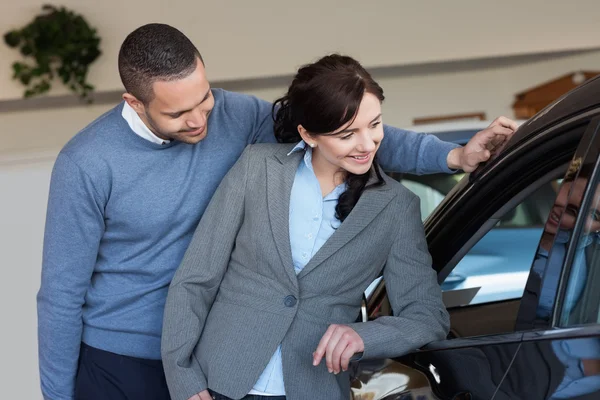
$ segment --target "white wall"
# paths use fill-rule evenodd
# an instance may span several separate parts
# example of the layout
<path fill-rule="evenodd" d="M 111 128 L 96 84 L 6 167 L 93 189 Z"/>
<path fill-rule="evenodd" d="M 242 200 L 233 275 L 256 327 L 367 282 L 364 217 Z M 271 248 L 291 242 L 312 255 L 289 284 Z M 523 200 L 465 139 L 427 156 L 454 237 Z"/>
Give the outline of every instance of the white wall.
<path fill-rule="evenodd" d="M 12 157 L 0 157 L 0 249 L 3 277 L 0 281 L 0 313 L 2 320 L 0 347 L 0 369 L 4 371 L 1 380 L 2 399 L 37 399 L 41 397 L 39 386 L 37 363 L 37 319 L 35 298 L 40 282 L 41 247 L 50 172 L 54 158 L 53 153 Z"/>
<path fill-rule="evenodd" d="M 335 1 L 312 0 L 294 1 L 268 0 L 240 1 L 226 0 L 220 1 L 102 0 L 62 0 L 61 4 L 83 14 L 101 35 L 104 54 L 91 68 L 90 79 L 100 91 L 120 88 L 116 65 L 118 49 L 126 35 L 138 26 L 150 22 L 166 22 L 178 27 L 196 43 L 210 68 L 209 77 L 214 80 L 271 76 L 289 73 L 299 65 L 329 52 L 336 51 L 351 53 L 361 59 L 366 66 L 402 65 L 589 48 L 600 46 L 597 24 L 600 4 L 597 0 L 580 0 L 569 2 L 562 0 L 505 0 L 501 2 L 490 0 L 424 0 L 416 1 L 380 0 L 376 2 L 357 0 Z M 22 0 L 18 2 L 3 1 L 0 23 L 3 32 L 26 24 L 38 13 L 45 0 Z M 11 79 L 10 61 L 18 57 L 18 53 L 2 44 L 0 50 L 0 99 L 11 99 L 21 96 L 22 88 Z"/>
<path fill-rule="evenodd" d="M 423 71 L 398 67 L 375 75 L 385 92 L 384 119 L 386 123 L 402 127 L 409 127 L 415 117 L 482 111 L 490 118 L 500 115 L 512 116 L 512 104 L 515 94 L 533 85 L 540 84 L 564 74 L 577 70 L 600 70 L 600 50 L 574 55 L 550 57 L 532 62 L 528 59 L 514 62 L 504 62 L 502 66 L 492 62 L 484 66 L 480 63 L 457 66 L 453 64 L 443 65 Z M 80 129 L 113 105 L 93 105 L 73 108 L 18 112 L 0 113 L 0 155 L 32 151 L 57 150 Z M 282 95 L 287 86 L 278 86 L 244 91 L 270 101 Z"/>

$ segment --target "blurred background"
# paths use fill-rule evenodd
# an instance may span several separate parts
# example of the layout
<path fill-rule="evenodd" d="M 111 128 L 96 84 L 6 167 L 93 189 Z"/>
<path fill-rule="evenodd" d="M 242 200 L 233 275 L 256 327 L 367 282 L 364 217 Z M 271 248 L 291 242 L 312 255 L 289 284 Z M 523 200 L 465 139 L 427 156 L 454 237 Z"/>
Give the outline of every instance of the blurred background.
<path fill-rule="evenodd" d="M 600 38 L 597 19 L 600 3 L 596 0 L 559 1 L 555 0 L 506 0 L 500 3 L 488 0 L 424 0 L 417 2 L 384 0 L 370 3 L 362 1 L 305 0 L 297 3 L 271 0 L 238 1 L 115 1 L 67 0 L 51 5 L 68 9 L 84 17 L 100 39 L 100 56 L 89 66 L 88 81 L 95 87 L 89 104 L 81 100 L 56 78 L 47 94 L 23 99 L 24 85 L 13 77 L 13 63 L 26 60 L 18 50 L 0 42 L 0 264 L 5 272 L 0 282 L 0 313 L 2 320 L 0 347 L 0 369 L 10 372 L 1 375 L 1 398 L 40 399 L 38 382 L 35 296 L 39 286 L 44 221 L 50 172 L 59 149 L 78 131 L 120 101 L 122 89 L 117 69 L 117 52 L 126 35 L 139 26 L 151 22 L 169 23 L 184 32 L 196 45 L 203 56 L 212 86 L 252 94 L 271 101 L 283 94 L 296 68 L 334 51 L 354 56 L 370 70 L 385 91 L 384 123 L 415 130 L 430 130 L 433 123 L 484 124 L 500 115 L 524 120 L 570 89 L 600 73 Z M 0 16 L 0 34 L 24 27 L 41 13 L 44 2 L 31 0 L 3 4 Z"/>

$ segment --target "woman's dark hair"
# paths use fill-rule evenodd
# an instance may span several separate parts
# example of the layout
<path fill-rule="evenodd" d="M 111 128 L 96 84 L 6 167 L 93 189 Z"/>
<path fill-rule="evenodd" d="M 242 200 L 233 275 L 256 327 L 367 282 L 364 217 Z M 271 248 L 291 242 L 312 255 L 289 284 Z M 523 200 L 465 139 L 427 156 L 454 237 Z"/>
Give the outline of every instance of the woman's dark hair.
<path fill-rule="evenodd" d="M 348 56 L 333 54 L 324 57 L 314 63 L 305 65 L 299 69 L 288 90 L 287 94 L 274 102 L 273 112 L 275 135 L 279 143 L 296 143 L 302 139 L 298 131 L 298 125 L 302 125 L 312 135 L 330 135 L 344 125 L 354 120 L 365 93 L 370 93 L 376 96 L 380 101 L 384 100 L 383 90 L 359 62 Z M 347 172 L 346 179 L 347 190 L 340 196 L 336 208 L 336 217 L 343 222 L 355 206 L 364 190 L 385 184 L 375 158 L 369 171 L 361 176 Z M 377 177 L 376 182 L 368 186 L 366 185 L 373 173 Z"/>

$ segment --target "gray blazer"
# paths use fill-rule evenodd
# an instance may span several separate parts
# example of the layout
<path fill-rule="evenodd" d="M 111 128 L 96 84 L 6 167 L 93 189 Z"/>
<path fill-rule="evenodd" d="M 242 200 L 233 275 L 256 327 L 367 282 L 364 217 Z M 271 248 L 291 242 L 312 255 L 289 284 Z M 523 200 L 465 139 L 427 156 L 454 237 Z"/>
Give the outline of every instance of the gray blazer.
<path fill-rule="evenodd" d="M 421 222 L 418 197 L 386 175 L 386 185 L 365 191 L 347 218 L 298 275 L 294 272 L 289 237 L 289 209 L 291 188 L 303 152 L 287 155 L 293 146 L 273 144 L 250 145 L 221 183 L 205 213 L 169 289 L 163 326 L 162 355 L 167 381 L 173 400 L 185 400 L 207 387 L 232 399 L 240 399 L 251 390 L 280 343 L 287 400 L 337 400 L 351 397 L 348 373 L 328 374 L 324 359 L 317 367 L 312 366 L 312 353 L 330 324 L 348 324 L 362 337 L 365 347 L 363 358 L 385 358 L 403 355 L 432 341 L 445 338 L 449 328 L 449 321 L 427 247 Z M 363 323 L 355 323 L 359 313 L 363 291 L 383 272 L 394 315 Z"/>

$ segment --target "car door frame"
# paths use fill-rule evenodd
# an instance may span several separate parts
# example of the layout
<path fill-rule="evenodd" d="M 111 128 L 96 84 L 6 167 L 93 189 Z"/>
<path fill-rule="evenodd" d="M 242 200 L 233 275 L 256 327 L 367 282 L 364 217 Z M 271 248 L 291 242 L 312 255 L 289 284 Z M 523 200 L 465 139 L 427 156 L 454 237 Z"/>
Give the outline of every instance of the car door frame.
<path fill-rule="evenodd" d="M 552 340 L 562 338 L 573 338 L 595 336 L 600 336 L 600 324 L 596 325 L 568 328 L 562 328 L 557 326 L 567 285 L 572 263 L 576 249 L 577 240 L 585 222 L 584 213 L 579 213 L 575 223 L 574 234 L 570 241 L 561 268 L 561 278 L 555 293 L 555 305 L 553 311 L 553 317 L 549 323 L 541 326 L 537 324 L 529 326 L 523 325 L 518 331 L 475 337 L 465 337 L 448 339 L 431 343 L 416 352 L 425 352 L 445 350 L 477 346 L 504 344 L 545 339 Z M 576 200 L 581 207 L 588 207 L 593 192 L 595 180 L 600 174 L 600 116 L 594 118 L 590 121 L 573 157 L 571 162 L 571 166 L 577 165 L 578 170 L 591 171 L 587 178 L 586 189 L 581 198 L 573 199 L 573 193 L 569 194 L 569 204 Z M 539 308 L 539 302 L 536 302 L 535 308 Z M 578 160 L 584 160 L 583 164 Z"/>

